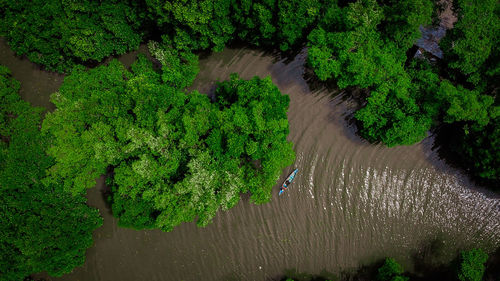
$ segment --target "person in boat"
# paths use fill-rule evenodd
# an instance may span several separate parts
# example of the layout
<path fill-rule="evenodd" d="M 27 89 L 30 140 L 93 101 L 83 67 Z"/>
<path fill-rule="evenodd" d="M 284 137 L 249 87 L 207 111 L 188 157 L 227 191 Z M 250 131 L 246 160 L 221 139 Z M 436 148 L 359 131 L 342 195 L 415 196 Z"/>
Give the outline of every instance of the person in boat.
<path fill-rule="evenodd" d="M 288 181 L 287 179 L 283 185 L 282 189 L 287 189 L 287 188 L 290 183 L 289 179 Z"/>

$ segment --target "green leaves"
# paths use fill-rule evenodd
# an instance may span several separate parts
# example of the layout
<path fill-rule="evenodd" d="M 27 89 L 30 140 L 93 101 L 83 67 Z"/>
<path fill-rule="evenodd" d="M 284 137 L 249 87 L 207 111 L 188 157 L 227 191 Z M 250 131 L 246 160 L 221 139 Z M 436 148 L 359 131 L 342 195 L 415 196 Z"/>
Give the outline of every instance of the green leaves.
<path fill-rule="evenodd" d="M 421 26 L 427 26 L 431 24 L 431 17 L 434 9 L 437 9 L 431 1 L 423 0 L 390 0 L 388 1 L 382 1 L 385 18 L 379 27 L 383 36 L 386 41 L 393 42 L 400 48 L 405 49 L 411 48 L 412 46 L 421 36 L 419 28 Z"/>
<path fill-rule="evenodd" d="M 484 262 L 485 264 L 489 256 L 485 252 L 480 249 L 474 249 L 467 251 L 461 251 L 461 261 L 458 273 L 459 280 L 464 281 L 481 281 L 485 270 Z"/>
<path fill-rule="evenodd" d="M 460 141 L 454 147 L 454 152 L 461 156 L 462 161 L 465 167 L 482 180 L 491 181 L 492 186 L 498 186 L 498 181 L 500 177 L 498 139 L 500 135 L 499 109 L 498 102 L 495 102 L 498 85 L 499 46 L 500 22 L 499 18 L 500 4 L 496 1 L 479 1 L 460 0 L 453 4 L 458 19 L 453 29 L 449 30 L 439 45 L 443 48 L 448 68 L 444 70 L 452 82 L 444 80 L 441 84 L 437 93 L 444 111 L 444 122 L 453 123 L 460 135 L 457 139 Z"/>
<path fill-rule="evenodd" d="M 246 162 L 242 168 L 246 171 L 245 182 L 249 183 L 248 187 L 252 194 L 252 200 L 257 203 L 267 202 L 270 198 L 270 189 L 275 183 L 283 168 L 291 164 L 295 157 L 291 144 L 285 140 L 289 132 L 286 112 L 289 102 L 288 96 L 281 94 L 269 77 L 262 80 L 256 77 L 249 81 L 240 80 L 236 75 L 232 75 L 230 81 L 220 83 L 216 91 L 216 102 L 225 107 L 222 113 L 227 113 L 222 123 L 227 125 L 223 127 L 222 134 L 226 134 L 227 138 L 226 147 L 227 154 L 243 159 L 251 159 L 255 161 L 260 161 L 261 168 L 257 169 L 253 162 Z"/>
<path fill-rule="evenodd" d="M 118 217 L 121 225 L 136 228 L 159 228 L 168 232 L 178 224 L 196 219 L 199 226 L 206 226 L 220 209 L 226 210 L 237 204 L 241 192 L 251 191 L 253 201 L 260 203 L 266 202 L 271 196 L 270 191 L 283 168 L 293 162 L 294 156 L 291 143 L 287 142 L 288 124 L 286 113 L 289 101 L 288 96 L 283 96 L 269 78 L 246 81 L 233 74 L 230 81 L 222 82 L 216 91 L 216 102 L 212 103 L 208 97 L 195 91 L 186 95 L 184 87 L 189 86 L 197 73 L 197 62 L 192 55 L 170 50 L 153 43 L 150 45 L 153 55 L 162 63 L 162 73 L 155 72 L 151 62 L 140 56 L 128 71 L 116 61 L 89 71 L 77 69 L 66 78 L 59 92 L 52 97 L 57 108 L 53 113 L 48 113 L 42 129 L 55 139 L 48 153 L 56 159 L 56 163 L 50 170 L 51 179 L 63 181 L 67 189 L 79 194 L 93 185 L 92 181 L 108 169 L 113 169 L 113 176 L 109 181 L 113 189 L 112 206 L 114 215 Z"/>
<path fill-rule="evenodd" d="M 490 60 L 494 60 L 494 50 L 498 43 L 500 31 L 500 21 L 499 17 L 500 5 L 498 1 L 492 0 L 483 1 L 479 2 L 470 0 L 459 0 L 453 5 L 458 13 L 458 19 L 453 28 L 447 34 L 440 44 L 449 63 L 449 67 L 458 71 L 467 77 L 468 81 L 475 85 L 479 85 L 481 78 L 480 73 L 484 71 L 484 66 L 493 63 L 487 61 L 491 54 Z"/>
<path fill-rule="evenodd" d="M 132 104 L 125 99 L 119 99 L 120 93 L 126 86 L 125 78 L 127 74 L 125 68 L 116 61 L 109 64 L 109 72 L 102 68 L 97 68 L 87 72 L 79 68 L 74 70 L 72 75 L 67 76 L 59 91 L 50 97 L 58 109 L 51 113 L 47 114 L 42 126 L 42 131 L 54 137 L 53 145 L 48 150 L 48 154 L 56 159 L 56 164 L 49 169 L 50 180 L 63 181 L 66 188 L 77 194 L 95 185 L 95 179 L 104 173 L 108 165 L 117 163 L 120 153 L 120 146 L 109 133 L 113 129 L 109 127 L 108 120 L 112 119 L 124 123 L 119 117 L 126 116 L 127 106 Z"/>
<path fill-rule="evenodd" d="M 389 146 L 404 144 L 408 145 L 419 141 L 425 137 L 432 123 L 432 118 L 420 114 L 418 107 L 413 99 L 409 98 L 398 98 L 395 92 L 384 93 L 376 91 L 372 91 L 366 106 L 358 111 L 355 116 L 363 125 L 361 132 L 365 137 L 372 141 L 376 141 L 380 140 L 385 144 Z"/>
<path fill-rule="evenodd" d="M 12 49 L 19 55 L 25 55 L 33 62 L 44 65 L 48 70 L 63 72 L 70 70 L 77 63 L 87 61 L 98 61 L 113 54 L 122 54 L 128 51 L 138 48 L 143 35 L 139 31 L 140 22 L 138 17 L 139 9 L 133 1 L 116 1 L 112 0 L 96 2 L 92 1 L 75 2 L 69 1 L 38 1 L 7 1 L 4 5 L 5 12 L 0 20 L 0 32 L 5 34 Z"/>
<path fill-rule="evenodd" d="M 365 106 L 354 115 L 361 125 L 360 133 L 370 141 L 381 141 L 389 146 L 404 144 L 412 144 L 424 138 L 432 123 L 432 119 L 436 113 L 422 114 L 427 108 L 426 95 L 412 89 L 412 80 L 404 68 L 406 57 L 405 52 L 419 36 L 418 26 L 429 22 L 432 8 L 430 1 L 423 1 L 419 4 L 412 4 L 412 1 L 385 1 L 383 6 L 372 0 L 353 2 L 341 9 L 335 2 L 326 9 L 324 20 L 309 34 L 308 62 L 320 80 L 334 79 L 340 88 L 355 86 L 372 90 Z M 399 15 L 405 13 L 408 18 Z"/>
<path fill-rule="evenodd" d="M 384 13 L 375 1 L 357 1 L 340 10 L 335 3 L 326 11 L 326 19 L 331 17 L 335 21 L 342 21 L 343 29 L 326 21 L 321 22 L 308 36 L 309 44 L 308 62 L 321 80 L 335 78 L 339 87 L 358 86 L 364 88 L 381 85 L 388 82 L 390 87 L 400 87 L 399 82 L 407 79 L 403 67 L 406 49 L 401 50 L 392 42 L 384 41 L 377 29 L 384 18 Z"/>
<path fill-rule="evenodd" d="M 333 1 L 323 8 L 323 15 L 319 17 L 319 23 L 308 36 L 308 63 L 320 80 L 335 79 L 336 84 L 341 88 L 352 86 L 368 89 L 370 93 L 363 108 L 357 111 L 354 116 L 358 120 L 360 135 L 372 142 L 381 142 L 389 146 L 414 144 L 422 140 L 433 125 L 441 121 L 463 127 L 458 151 L 467 167 L 482 178 L 498 180 L 498 127 L 498 107 L 495 103 L 494 93 L 498 87 L 498 53 L 496 48 L 499 34 L 498 3 L 490 0 L 481 5 L 477 1 L 461 0 L 457 2 L 458 21 L 453 29 L 449 30 L 441 45 L 444 49 L 449 66 L 456 71 L 440 70 L 422 61 L 407 58 L 406 52 L 420 35 L 419 26 L 429 24 L 434 6 L 429 0 L 391 1 L 359 0 L 342 7 Z M 456 81 L 443 80 L 443 73 L 451 74 Z M 470 84 L 459 85 L 466 79 Z"/>
<path fill-rule="evenodd" d="M 163 46 L 154 41 L 150 41 L 148 44 L 149 51 L 162 65 L 162 78 L 163 82 L 167 83 L 173 87 L 180 89 L 190 86 L 199 71 L 197 56 L 189 52 L 182 52 Z"/>
<path fill-rule="evenodd" d="M 292 0 L 294 1 L 286 0 L 278 1 L 278 24 L 279 36 L 282 42 L 279 47 L 283 51 L 287 50 L 301 39 L 303 39 L 303 34 L 306 28 L 308 28 L 311 24 L 315 22 L 321 8 L 321 4 L 319 0 Z"/>
<path fill-rule="evenodd" d="M 468 90 L 459 85 L 460 86 L 454 87 L 448 80 L 443 80 L 437 93 L 437 98 L 444 101 L 446 114 L 443 121 L 450 123 L 460 121 L 475 121 L 479 126 L 483 126 L 487 125 L 490 119 L 489 116 L 488 111 L 492 109 L 491 106 L 494 101 L 493 97 L 485 95 L 481 95 L 477 90 Z"/>
<path fill-rule="evenodd" d="M 409 278 L 402 275 L 404 271 L 401 265 L 396 262 L 393 258 L 386 258 L 384 264 L 378 269 L 377 280 L 382 281 L 405 281 L 409 280 Z"/>
<path fill-rule="evenodd" d="M 190 51 L 200 49 L 206 49 L 211 47 L 215 50 L 222 50 L 226 42 L 230 40 L 234 31 L 234 27 L 230 20 L 230 7 L 231 1 L 227 0 L 219 1 L 210 0 L 196 1 L 169 1 L 147 0 L 146 4 L 151 17 L 165 34 L 170 34 L 174 31 L 172 35 L 168 38 L 169 43 L 177 49 L 184 51 Z"/>
<path fill-rule="evenodd" d="M 500 116 L 496 115 L 494 119 L 492 118 L 487 126 L 478 126 L 474 125 L 470 126 L 465 126 L 461 131 L 459 138 L 460 142 L 458 152 L 462 157 L 465 164 L 473 173 L 481 178 L 494 181 L 500 179 Z M 499 110 L 498 106 L 494 107 L 494 109 Z"/>
<path fill-rule="evenodd" d="M 68 193 L 56 179 L 48 180 L 49 184 L 44 184 L 45 170 L 55 163 L 53 159 L 44 153 L 51 140 L 40 133 L 39 128 L 42 110 L 32 107 L 18 96 L 19 83 L 10 77 L 8 69 L 0 65 L 0 138 L 0 269 L 0 279 L 5 280 L 22 280 L 30 274 L 46 271 L 53 276 L 60 276 L 83 264 L 85 256 L 85 250 L 92 245 L 92 231 L 99 227 L 102 223 L 98 210 L 89 208 L 85 203 L 85 197 Z"/>

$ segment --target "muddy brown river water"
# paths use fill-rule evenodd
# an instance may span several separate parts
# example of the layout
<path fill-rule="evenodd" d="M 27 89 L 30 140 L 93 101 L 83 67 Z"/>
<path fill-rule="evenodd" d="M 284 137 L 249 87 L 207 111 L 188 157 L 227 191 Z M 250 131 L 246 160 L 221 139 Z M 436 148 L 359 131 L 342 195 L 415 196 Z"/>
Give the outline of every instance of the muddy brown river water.
<path fill-rule="evenodd" d="M 430 137 L 417 145 L 392 148 L 367 143 L 355 134 L 355 129 L 346 120 L 355 104 L 347 95 L 332 93 L 325 89 L 311 90 L 304 78 L 305 53 L 301 53 L 292 61 L 286 63 L 275 56 L 248 49 L 228 49 L 201 59 L 200 64 L 201 71 L 192 88 L 208 94 L 215 88 L 214 81 L 227 79 L 230 73 L 237 72 L 244 78 L 269 75 L 282 92 L 290 96 L 289 120 L 290 124 L 289 140 L 293 142 L 297 157 L 294 165 L 284 170 L 279 183 L 295 168 L 300 169 L 296 180 L 282 196 L 278 197 L 278 185 L 274 188 L 271 202 L 261 205 L 251 205 L 247 195 L 242 195 L 242 201 L 231 210 L 218 213 L 213 223 L 204 228 L 198 228 L 192 223 L 185 223 L 168 233 L 156 230 L 140 231 L 118 227 L 101 193 L 106 189 L 101 178 L 96 187 L 88 191 L 89 205 L 99 208 L 105 224 L 94 232 L 95 245 L 88 250 L 85 264 L 61 278 L 47 278 L 51 280 L 135 280 L 266 280 L 281 277 L 288 269 L 318 274 L 323 271 L 337 273 L 390 256 L 395 258 L 411 271 L 414 266 L 412 256 L 432 239 L 442 239 L 445 254 L 439 257 L 444 261 L 451 259 L 459 249 L 476 246 L 495 248 L 500 246 L 500 200 L 489 197 L 458 171 L 446 165 L 432 148 L 434 139 Z M 15 58 L 2 40 L 0 46 L 0 64 L 7 65 L 22 84 L 21 96 L 34 104 L 54 108 L 48 101 L 48 94 L 56 90 L 62 81 L 62 76 L 45 72 L 27 61 Z M 134 59 L 134 53 L 121 58 L 126 64 Z"/>

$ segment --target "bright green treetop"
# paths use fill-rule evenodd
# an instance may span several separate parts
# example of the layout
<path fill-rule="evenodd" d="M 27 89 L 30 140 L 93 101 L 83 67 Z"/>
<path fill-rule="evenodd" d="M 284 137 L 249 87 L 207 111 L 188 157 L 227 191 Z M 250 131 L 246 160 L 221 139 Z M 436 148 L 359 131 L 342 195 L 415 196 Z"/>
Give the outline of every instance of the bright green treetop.
<path fill-rule="evenodd" d="M 254 202 L 261 203 L 269 200 L 271 190 L 283 168 L 293 162 L 294 156 L 291 143 L 287 142 L 288 124 L 286 113 L 288 105 L 288 96 L 282 95 L 269 78 L 244 81 L 233 75 L 230 81 L 221 83 L 216 92 L 216 103 L 211 102 L 208 97 L 197 92 L 185 93 L 182 87 L 190 84 L 193 73 L 179 73 L 189 69 L 197 71 L 190 60 L 176 58 L 177 52 L 154 52 L 164 64 L 161 73 L 154 71 L 151 62 L 141 56 L 127 71 L 118 61 L 87 71 L 78 68 L 66 78 L 58 93 L 51 98 L 58 109 L 48 114 L 42 128 L 54 137 L 54 143 L 48 151 L 56 160 L 56 164 L 49 170 L 53 179 L 64 181 L 66 188 L 76 193 L 80 193 L 94 185 L 96 177 L 105 173 L 107 168 L 113 168 L 113 176 L 108 181 L 113 187 L 113 214 L 119 218 L 122 225 L 138 228 L 158 228 L 168 231 L 182 222 L 197 220 L 198 225 L 207 225 L 219 209 L 229 209 L 239 201 L 241 192 L 251 191 Z"/>

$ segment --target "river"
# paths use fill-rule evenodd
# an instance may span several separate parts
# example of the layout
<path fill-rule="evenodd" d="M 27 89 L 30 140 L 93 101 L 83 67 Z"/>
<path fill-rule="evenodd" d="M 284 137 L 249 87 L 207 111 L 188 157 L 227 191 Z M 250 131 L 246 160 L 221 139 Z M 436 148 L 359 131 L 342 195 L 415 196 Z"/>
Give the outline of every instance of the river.
<path fill-rule="evenodd" d="M 279 183 L 295 168 L 300 169 L 296 180 L 282 196 L 278 197 L 278 184 L 274 188 L 271 202 L 261 205 L 250 204 L 248 195 L 242 195 L 242 201 L 229 211 L 220 211 L 211 225 L 200 229 L 192 223 L 184 223 L 167 234 L 158 230 L 138 231 L 119 227 L 104 199 L 105 186 L 102 178 L 97 181 L 97 186 L 88 191 L 89 205 L 99 208 L 104 220 L 103 226 L 94 232 L 95 245 L 88 250 L 85 265 L 60 278 L 46 278 L 50 280 L 134 280 L 267 280 L 279 278 L 289 271 L 307 272 L 312 273 L 349 271 L 389 256 L 396 258 L 407 270 L 414 270 L 414 257 L 435 238 L 443 242 L 438 261 L 449 261 L 459 249 L 479 246 L 493 249 L 500 246 L 500 200 L 477 187 L 457 170 L 448 166 L 433 148 L 434 140 L 431 136 L 416 145 L 391 148 L 368 143 L 355 134 L 355 127 L 348 121 L 357 103 L 348 95 L 322 88 L 312 90 L 304 77 L 305 52 L 301 53 L 291 61 L 285 61 L 274 55 L 251 49 L 227 49 L 205 57 L 200 62 L 201 71 L 192 87 L 204 93 L 212 92 L 216 81 L 226 80 L 233 71 L 245 78 L 270 76 L 283 93 L 290 96 L 289 120 L 290 124 L 289 140 L 293 142 L 297 157 L 294 165 L 285 169 Z M 34 104 L 54 108 L 48 101 L 48 94 L 56 90 L 62 81 L 62 75 L 45 72 L 27 61 L 14 57 L 4 41 L 0 41 L 0 64 L 7 65 L 22 84 L 21 96 Z M 130 63 L 136 53 L 121 58 L 124 63 Z"/>

